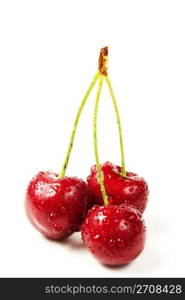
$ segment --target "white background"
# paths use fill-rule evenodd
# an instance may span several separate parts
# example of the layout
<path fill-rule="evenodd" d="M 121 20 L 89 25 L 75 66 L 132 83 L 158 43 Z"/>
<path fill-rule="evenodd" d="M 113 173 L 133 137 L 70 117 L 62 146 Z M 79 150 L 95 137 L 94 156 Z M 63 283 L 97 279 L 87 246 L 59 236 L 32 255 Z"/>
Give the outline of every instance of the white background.
<path fill-rule="evenodd" d="M 185 2 L 178 0 L 140 0 L 62 1 L 56 0 L 8 1 L 0 1 L 0 178 L 0 276 L 15 276 L 104 277 L 184 276 L 185 264 L 184 260 L 185 246 L 184 236 L 185 186 L 184 132 L 185 98 Z M 150 189 L 149 205 L 144 215 L 148 230 L 147 242 L 143 253 L 132 263 L 124 267 L 110 268 L 99 264 L 83 246 L 79 234 L 75 234 L 65 242 L 52 242 L 46 239 L 29 224 L 24 211 L 24 195 L 26 186 L 32 176 L 40 170 L 50 169 L 59 172 L 65 154 L 74 117 L 79 104 L 97 68 L 99 49 L 106 45 L 110 46 L 109 72 L 120 109 L 123 124 L 126 164 L 127 170 L 134 171 L 141 175 L 148 181 Z M 92 136 L 92 117 L 95 94 L 93 93 L 85 109 L 79 124 L 79 128 L 67 172 L 68 176 L 75 175 L 85 179 L 94 160 Z M 108 160 L 120 164 L 119 143 L 114 112 L 106 88 L 103 88 L 99 117 L 99 142 L 101 162 Z"/>

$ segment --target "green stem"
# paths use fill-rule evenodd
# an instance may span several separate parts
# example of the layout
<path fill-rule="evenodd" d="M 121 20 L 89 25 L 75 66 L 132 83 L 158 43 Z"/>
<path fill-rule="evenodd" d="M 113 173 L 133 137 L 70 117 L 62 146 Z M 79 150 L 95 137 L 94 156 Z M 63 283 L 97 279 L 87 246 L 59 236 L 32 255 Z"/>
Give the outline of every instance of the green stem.
<path fill-rule="evenodd" d="M 126 175 L 125 163 L 124 154 L 124 150 L 123 141 L 122 132 L 121 121 L 118 107 L 117 102 L 114 95 L 113 89 L 111 84 L 110 79 L 107 75 L 106 78 L 105 76 L 106 80 L 109 90 L 113 104 L 117 120 L 118 129 L 119 133 L 120 146 L 121 158 L 121 163 L 122 167 L 121 171 L 121 175 L 125 177 Z"/>
<path fill-rule="evenodd" d="M 61 170 L 59 174 L 59 178 L 63 178 L 65 175 L 65 174 L 69 160 L 70 155 L 72 150 L 74 139 L 76 132 L 76 131 L 80 116 L 85 105 L 90 94 L 98 79 L 101 73 L 97 72 L 94 77 L 86 93 L 85 94 L 84 98 L 83 98 L 77 113 L 74 123 L 72 131 L 68 148 L 66 154 L 64 162 Z"/>
<path fill-rule="evenodd" d="M 100 185 L 101 190 L 103 199 L 105 205 L 109 204 L 108 201 L 104 184 L 103 173 L 102 173 L 100 164 L 99 159 L 98 149 L 97 132 L 97 119 L 100 96 L 102 88 L 104 76 L 100 74 L 98 88 L 96 98 L 94 110 L 93 127 L 94 146 L 94 150 L 96 163 L 97 172 L 98 176 L 98 180 Z"/>

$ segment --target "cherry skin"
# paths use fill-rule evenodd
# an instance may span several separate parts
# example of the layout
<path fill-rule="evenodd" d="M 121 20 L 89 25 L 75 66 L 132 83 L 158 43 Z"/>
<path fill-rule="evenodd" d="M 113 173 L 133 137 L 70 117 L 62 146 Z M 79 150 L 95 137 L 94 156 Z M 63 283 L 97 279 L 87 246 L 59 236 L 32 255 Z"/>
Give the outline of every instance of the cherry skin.
<path fill-rule="evenodd" d="M 134 173 L 130 172 L 126 172 L 126 177 L 121 176 L 121 167 L 117 166 L 110 162 L 106 162 L 100 166 L 103 173 L 104 179 L 104 183 L 109 201 L 109 204 L 121 204 L 126 203 L 137 208 L 142 214 L 147 204 L 149 191 L 148 186 L 145 180 L 141 177 Z M 91 201 L 92 205 L 95 204 L 103 205 L 103 200 L 102 195 L 98 181 L 97 174 L 97 170 L 95 165 L 91 169 L 91 174 L 88 176 L 87 181 L 90 193 L 91 193 Z"/>
<path fill-rule="evenodd" d="M 145 241 L 146 228 L 140 212 L 136 209 L 127 205 L 121 204 L 123 205 L 110 205 L 100 206 L 96 205 L 90 209 L 82 225 L 81 231 L 82 233 L 82 238 L 85 245 L 96 258 L 102 263 L 108 265 L 121 265 L 126 264 L 130 262 L 138 256 L 142 251 L 144 247 Z"/>
<path fill-rule="evenodd" d="M 87 184 L 83 181 L 74 177 L 65 177 L 61 179 L 53 172 L 48 171 L 46 172 L 39 172 L 29 183 L 26 193 L 26 208 L 27 214 L 31 222 L 36 228 L 39 231 L 51 239 L 61 239 L 68 236 L 78 229 L 86 213 L 89 193 L 88 191 Z"/>

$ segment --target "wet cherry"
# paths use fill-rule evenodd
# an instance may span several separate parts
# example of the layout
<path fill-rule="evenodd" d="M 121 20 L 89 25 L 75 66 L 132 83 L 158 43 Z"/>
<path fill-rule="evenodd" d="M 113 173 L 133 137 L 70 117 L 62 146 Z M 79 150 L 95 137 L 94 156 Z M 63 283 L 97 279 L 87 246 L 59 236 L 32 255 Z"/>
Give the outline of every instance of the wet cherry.
<path fill-rule="evenodd" d="M 126 177 L 121 176 L 121 167 L 117 166 L 111 162 L 107 162 L 101 165 L 101 169 L 103 173 L 104 183 L 106 189 L 106 193 L 108 198 L 109 204 L 121 204 L 126 203 L 131 205 L 137 208 L 140 212 L 144 211 L 148 201 L 148 196 L 149 192 L 147 183 L 143 178 L 134 173 L 130 172 L 126 172 Z M 96 204 L 103 205 L 103 200 L 101 191 L 97 176 L 97 170 L 95 165 L 91 169 L 91 173 L 87 179 L 88 186 L 91 194 L 92 200 L 92 205 Z"/>
<path fill-rule="evenodd" d="M 82 238 L 85 245 L 89 250 L 101 263 L 109 265 L 120 265 L 125 264 L 130 262 L 138 256 L 142 251 L 144 247 L 146 230 L 144 222 L 142 216 L 138 210 L 134 208 L 127 205 L 110 205 L 100 206 L 96 205 L 89 211 L 82 225 L 81 232 L 82 230 Z"/>
<path fill-rule="evenodd" d="M 35 227 L 38 230 L 46 236 L 52 239 L 61 239 L 68 236 L 79 228 L 87 209 L 88 198 L 89 192 L 86 183 L 80 179 L 73 177 L 58 178 L 57 174 L 50 172 L 40 172 L 29 183 L 26 193 L 26 208 L 27 214 L 31 222 Z"/>

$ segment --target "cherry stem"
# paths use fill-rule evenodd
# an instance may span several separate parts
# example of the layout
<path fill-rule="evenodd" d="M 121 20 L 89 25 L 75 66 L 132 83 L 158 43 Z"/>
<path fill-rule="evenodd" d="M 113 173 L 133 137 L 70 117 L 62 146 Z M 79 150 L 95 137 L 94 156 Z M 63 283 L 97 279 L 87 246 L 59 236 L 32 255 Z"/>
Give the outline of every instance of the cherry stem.
<path fill-rule="evenodd" d="M 101 73 L 97 72 L 94 77 L 88 89 L 85 94 L 83 99 L 82 100 L 75 118 L 71 135 L 70 140 L 66 154 L 62 168 L 59 174 L 59 178 L 63 178 L 65 175 L 65 174 L 69 160 L 72 149 L 75 136 L 77 128 L 78 123 L 83 109 L 91 92 L 97 81 Z"/>
<path fill-rule="evenodd" d="M 99 61 L 99 71 L 102 75 L 107 76 L 108 72 L 108 47 L 106 47 L 108 46 L 104 47 L 100 50 Z"/>
<path fill-rule="evenodd" d="M 94 110 L 93 121 L 93 129 L 94 145 L 94 149 L 96 164 L 98 179 L 100 186 L 100 187 L 102 194 L 103 200 L 105 205 L 109 204 L 108 201 L 105 188 L 103 174 L 101 170 L 101 166 L 99 160 L 98 148 L 97 133 L 97 118 L 99 105 L 100 97 L 101 92 L 104 78 L 104 75 L 101 74 L 99 78 L 95 104 Z"/>
<path fill-rule="evenodd" d="M 124 154 L 124 148 L 122 132 L 121 120 L 119 111 L 116 99 L 114 95 L 113 89 L 110 80 L 109 76 L 105 76 L 108 87 L 112 101 L 114 108 L 117 120 L 118 129 L 119 135 L 120 144 L 121 160 L 121 164 L 122 166 L 121 171 L 121 175 L 125 177 L 126 177 L 125 161 Z"/>

